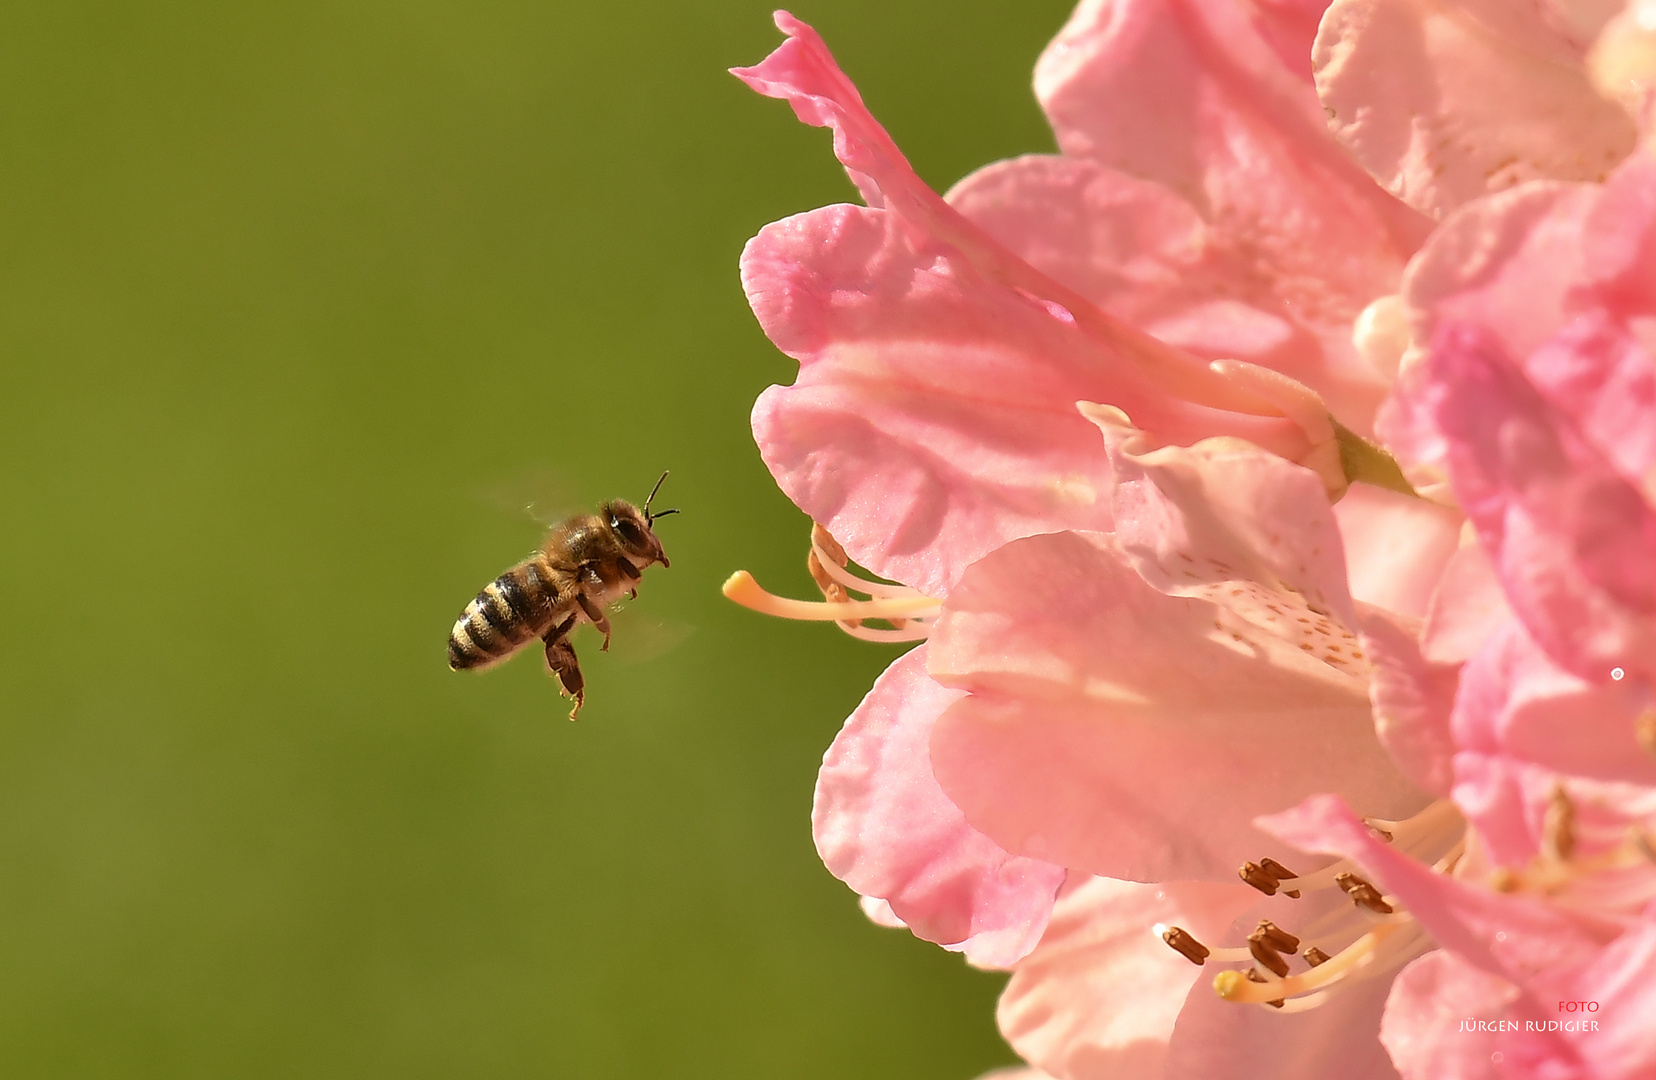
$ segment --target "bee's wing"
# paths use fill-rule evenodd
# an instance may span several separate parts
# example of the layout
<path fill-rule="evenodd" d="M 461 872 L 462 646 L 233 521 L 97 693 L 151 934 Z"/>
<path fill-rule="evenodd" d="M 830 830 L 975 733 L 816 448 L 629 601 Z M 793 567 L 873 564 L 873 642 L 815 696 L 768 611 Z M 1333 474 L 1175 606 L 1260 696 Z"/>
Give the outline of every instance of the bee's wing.
<path fill-rule="evenodd" d="M 624 599 L 609 608 L 607 613 L 612 625 L 612 637 L 609 655 L 623 666 L 650 661 L 675 649 L 696 630 L 694 626 L 680 621 L 660 618 Z M 596 641 L 595 632 L 584 621 L 579 632 L 588 641 Z"/>
<path fill-rule="evenodd" d="M 473 496 L 477 502 L 501 513 L 527 516 L 543 527 L 550 528 L 579 510 L 579 503 L 571 494 L 572 489 L 558 469 L 539 463 L 494 479 L 474 491 Z"/>

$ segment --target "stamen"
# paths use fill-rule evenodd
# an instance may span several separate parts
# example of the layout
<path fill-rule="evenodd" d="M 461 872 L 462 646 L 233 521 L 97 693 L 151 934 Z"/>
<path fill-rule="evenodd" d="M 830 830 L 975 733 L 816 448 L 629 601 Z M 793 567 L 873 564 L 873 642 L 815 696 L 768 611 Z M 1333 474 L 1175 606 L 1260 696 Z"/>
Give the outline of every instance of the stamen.
<path fill-rule="evenodd" d="M 1555 863 L 1565 863 L 1570 860 L 1575 846 L 1574 823 L 1575 816 L 1573 805 L 1562 785 L 1558 783 L 1552 790 L 1542 824 L 1542 853 L 1545 858 Z"/>
<path fill-rule="evenodd" d="M 1311 967 L 1316 967 L 1328 961 L 1329 957 L 1323 950 L 1316 946 L 1311 946 L 1306 949 L 1303 954 L 1304 958 Z"/>
<path fill-rule="evenodd" d="M 1270 982 L 1258 970 L 1249 968 L 1246 972 L 1246 976 L 1250 982 L 1269 984 Z M 1279 1009 L 1283 1007 L 1286 999 L 1267 999 L 1264 1003 Z M 1281 973 L 1286 975 L 1286 969 Z"/>
<path fill-rule="evenodd" d="M 1173 949 L 1200 967 L 1210 954 L 1210 950 L 1182 928 L 1175 926 L 1170 926 L 1160 929 L 1160 937 Z"/>
<path fill-rule="evenodd" d="M 1275 860 L 1268 857 L 1262 857 L 1260 864 L 1261 868 L 1279 882 L 1286 879 L 1295 879 L 1299 876 Z M 1291 898 L 1299 898 L 1301 894 L 1298 889 L 1286 889 L 1283 894 Z"/>
<path fill-rule="evenodd" d="M 1388 922 L 1375 925 L 1366 933 L 1333 957 L 1327 957 L 1304 973 L 1269 982 L 1268 987 L 1256 985 L 1265 977 L 1249 968 L 1251 975 L 1235 970 L 1221 972 L 1214 980 L 1214 988 L 1221 998 L 1235 1002 L 1268 1002 L 1274 999 L 1279 1000 L 1326 987 L 1336 982 L 1360 966 L 1370 964 L 1380 948 L 1390 937 L 1411 924 L 1403 922 Z"/>
<path fill-rule="evenodd" d="M 845 569 L 849 559 L 843 548 L 833 536 L 819 524 L 813 522 L 808 566 L 812 568 L 812 575 L 824 592 L 828 592 L 831 583 L 876 597 L 907 596 L 915 595 L 915 591 L 908 587 L 858 577 Z"/>
<path fill-rule="evenodd" d="M 1257 931 L 1248 937 L 1250 952 L 1257 962 L 1280 977 L 1286 977 L 1289 973 L 1289 965 L 1277 952 L 1264 934 Z"/>
<path fill-rule="evenodd" d="M 741 605 L 762 613 L 784 618 L 806 621 L 853 621 L 872 618 L 887 620 L 911 617 L 935 616 L 940 610 L 940 602 L 932 598 L 917 594 L 906 597 L 891 597 L 866 601 L 812 602 L 789 599 L 770 594 L 747 571 L 736 571 L 725 583 L 722 590 L 726 597 Z"/>
<path fill-rule="evenodd" d="M 1277 950 L 1291 954 L 1297 952 L 1300 944 L 1300 939 L 1277 926 L 1268 919 L 1261 919 L 1256 929 L 1255 934 L 1260 936 Z"/>
<path fill-rule="evenodd" d="M 1382 914 L 1391 914 L 1395 909 L 1384 900 L 1378 890 L 1370 882 L 1348 871 L 1337 874 L 1335 879 L 1336 883 L 1357 905 Z"/>
<path fill-rule="evenodd" d="M 1279 887 L 1277 879 L 1269 873 L 1258 863 L 1247 861 L 1238 870 L 1238 875 L 1244 882 L 1269 896 L 1274 896 L 1277 892 Z"/>
<path fill-rule="evenodd" d="M 1257 863 L 1250 860 L 1238 869 L 1238 875 L 1246 883 L 1269 896 L 1274 896 L 1278 891 L 1281 880 L 1297 878 L 1296 874 L 1269 857 L 1264 857 Z M 1298 889 L 1284 890 L 1285 895 L 1291 898 L 1297 898 L 1301 895 Z"/>

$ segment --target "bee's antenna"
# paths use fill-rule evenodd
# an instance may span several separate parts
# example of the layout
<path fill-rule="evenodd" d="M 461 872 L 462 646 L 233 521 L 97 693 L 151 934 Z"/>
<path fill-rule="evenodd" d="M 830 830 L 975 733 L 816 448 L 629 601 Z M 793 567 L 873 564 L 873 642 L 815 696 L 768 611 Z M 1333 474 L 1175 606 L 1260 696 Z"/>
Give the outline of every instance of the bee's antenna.
<path fill-rule="evenodd" d="M 663 483 L 669 474 L 669 471 L 665 470 L 658 479 L 644 505 L 643 510 L 647 521 L 651 521 L 655 517 L 663 516 L 673 511 L 665 511 L 660 514 L 652 516 L 650 512 L 650 506 Z"/>
<path fill-rule="evenodd" d="M 680 509 L 674 508 L 652 513 L 654 514 L 646 513 L 647 522 L 653 524 L 654 521 L 666 516 L 680 513 Z"/>

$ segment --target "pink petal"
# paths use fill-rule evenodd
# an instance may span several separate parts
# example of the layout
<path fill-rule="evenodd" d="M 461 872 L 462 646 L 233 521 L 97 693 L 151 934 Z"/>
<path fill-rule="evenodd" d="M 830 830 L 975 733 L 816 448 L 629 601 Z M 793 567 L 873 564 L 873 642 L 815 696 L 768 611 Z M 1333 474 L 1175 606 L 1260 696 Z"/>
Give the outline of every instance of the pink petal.
<path fill-rule="evenodd" d="M 1258 263 L 1205 223 L 1196 210 L 1168 188 L 1115 171 L 1084 158 L 1032 155 L 992 164 L 971 174 L 946 195 L 949 202 L 1013 253 L 1117 318 L 1203 359 L 1243 359 L 1281 372 L 1318 391 L 1333 413 L 1354 429 L 1368 430 L 1384 388 L 1381 376 L 1352 349 L 1349 323 L 1335 327 L 1302 321 L 1302 312 L 1279 297 Z"/>
<path fill-rule="evenodd" d="M 1381 1027 L 1381 1038 L 1406 1080 L 1488 1080 L 1508 1076 L 1588 1076 L 1596 1078 L 1644 1078 L 1656 1071 L 1656 1042 L 1650 1038 L 1650 1018 L 1656 1014 L 1656 924 L 1644 919 L 1585 966 L 1567 975 L 1542 1004 L 1548 1021 L 1590 1021 L 1595 1027 L 1557 1034 L 1468 1028 L 1463 1023 L 1494 1025 L 1525 1016 L 1516 985 L 1477 968 L 1452 952 L 1438 950 L 1411 963 L 1396 979 Z M 1594 1012 L 1567 1012 L 1555 1007 L 1565 1001 L 1592 1002 Z"/>
<path fill-rule="evenodd" d="M 894 661 L 850 718 L 825 757 L 817 785 L 812 824 L 818 850 L 828 870 L 861 894 L 884 899 L 892 916 L 922 938 L 963 952 L 979 966 L 1008 966 L 1028 952 L 1040 938 L 1065 871 L 1062 867 L 1010 855 L 969 825 L 933 779 L 927 748 L 936 717 L 961 694 L 938 685 L 925 675 L 926 645 Z"/>
<path fill-rule="evenodd" d="M 1462 514 L 1422 499 L 1356 482 L 1333 508 L 1343 546 L 1348 583 L 1352 599 L 1402 615 L 1424 617 L 1433 592 L 1458 544 Z"/>
<path fill-rule="evenodd" d="M 883 575 L 940 595 L 967 564 L 1012 537 L 1059 528 L 1105 526 L 1108 520 L 1094 503 L 1105 473 L 1090 432 L 1071 407 L 1076 400 L 1108 399 L 1159 441 L 1188 442 L 1219 431 L 1245 437 L 1293 460 L 1326 461 L 1333 437 L 1325 415 L 1288 419 L 1277 403 L 1230 375 L 1117 321 L 1005 250 L 919 181 L 810 27 L 780 12 L 776 21 L 791 38 L 759 66 L 735 72 L 761 92 L 789 100 L 803 120 L 834 127 L 836 152 L 874 208 L 832 207 L 772 224 L 749 244 L 742 261 L 744 287 L 766 333 L 802 366 L 796 385 L 768 389 L 754 408 L 754 430 L 763 455 L 785 493 L 837 536 L 857 562 Z M 1327 478 L 1332 486 L 1344 483 L 1335 467 Z"/>
<path fill-rule="evenodd" d="M 1408 813 L 1421 798 L 1397 775 L 1375 737 L 1362 682 L 1253 622 L 1213 602 L 1159 593 L 1132 571 L 1108 535 L 1055 534 L 1015 541 L 973 566 L 953 592 L 928 644 L 932 677 L 972 694 L 947 709 L 932 736 L 932 763 L 939 782 L 971 823 L 1010 851 L 1128 880 L 1232 879 L 1240 863 L 1268 852 L 1252 818 L 1316 791 L 1344 790 L 1372 813 Z"/>
<path fill-rule="evenodd" d="M 1628 681 L 1587 682 L 1556 666 L 1517 622 L 1509 622 L 1464 669 L 1452 722 L 1457 744 L 1467 749 L 1498 753 L 1546 766 L 1551 773 L 1656 786 L 1656 760 L 1642 751 L 1635 737 L 1635 723 L 1645 705 L 1644 691 Z"/>
<path fill-rule="evenodd" d="M 1086 0 L 1046 50 L 1036 69 L 1036 89 L 1065 153 L 1168 186 L 1201 213 L 1226 255 L 1254 268 L 1252 282 L 1272 294 L 1321 340 L 1333 377 L 1351 370 L 1350 326 L 1371 300 L 1394 291 L 1404 263 L 1427 233 L 1426 221 L 1381 190 L 1327 133 L 1322 109 L 1304 75 L 1313 17 L 1320 5 L 1150 0 Z"/>
<path fill-rule="evenodd" d="M 1449 724 L 1458 682 L 1459 665 L 1434 664 L 1422 656 L 1412 621 L 1372 608 L 1362 617 L 1362 645 L 1374 665 L 1370 686 L 1377 736 L 1401 771 L 1420 789 L 1435 795 L 1448 795 L 1453 782 L 1452 761 L 1455 749 Z"/>
<path fill-rule="evenodd" d="M 1446 566 L 1433 597 L 1421 638 L 1422 655 L 1433 664 L 1457 665 L 1471 658 L 1512 616 L 1493 566 L 1483 548 L 1475 543 L 1458 549 Z"/>
<path fill-rule="evenodd" d="M 1355 637 L 1338 629 L 1355 625 L 1341 537 L 1324 488 L 1316 475 L 1236 439 L 1208 439 L 1190 447 L 1150 449 L 1142 435 L 1117 423 L 1108 410 L 1083 409 L 1100 424 L 1117 483 L 1112 503 L 1118 541 L 1135 570 L 1153 587 L 1172 595 L 1222 597 L 1224 605 L 1339 667 L 1353 669 L 1342 651 L 1354 648 Z M 1303 641 L 1292 623 L 1305 626 Z"/>
<path fill-rule="evenodd" d="M 1602 953 L 1599 958 L 1576 976 L 1570 1000 L 1594 1000 L 1599 1008 L 1592 1016 L 1600 1021 L 1598 1032 L 1583 1039 L 1582 1053 L 1600 1077 L 1631 1078 L 1656 1076 L 1656 1039 L 1651 1038 L 1651 1018 L 1656 1016 L 1656 920 L 1649 914 Z"/>
<path fill-rule="evenodd" d="M 1394 979 L 1380 1030 L 1380 1039 L 1405 1080 L 1495 1080 L 1508 1074 L 1491 1059 L 1502 1039 L 1494 1028 L 1478 1029 L 1477 1023 L 1495 1024 L 1505 1019 L 1506 1010 L 1518 990 L 1505 980 L 1475 968 L 1451 953 L 1438 949 L 1413 961 Z M 1473 1026 L 1468 1030 L 1461 1026 L 1469 1021 Z"/>
<path fill-rule="evenodd" d="M 1513 0 L 1486 0 L 1478 5 L 1445 6 L 1425 0 L 1335 0 L 1321 24 L 1313 55 L 1319 94 L 1328 111 L 1331 129 L 1380 183 L 1416 208 L 1438 217 L 1479 196 L 1537 179 L 1602 180 L 1633 148 L 1637 134 L 1626 112 L 1594 91 L 1582 64 L 1583 50 L 1566 29 L 1541 18 L 1536 4 Z"/>
<path fill-rule="evenodd" d="M 1020 1055 L 1047 1072 L 1071 1080 L 1161 1076 L 1173 1027 L 1193 985 L 1201 992 L 1211 980 L 1211 968 L 1198 967 L 1170 949 L 1152 929 L 1157 924 L 1178 925 L 1202 940 L 1214 941 L 1224 934 L 1236 916 L 1256 902 L 1259 895 L 1241 883 L 1173 882 L 1147 885 L 1092 877 L 1065 892 L 1054 908 L 1052 921 L 1039 946 L 1017 968 L 1001 998 L 998 1015 L 1003 1034 Z"/>
<path fill-rule="evenodd" d="M 1656 513 L 1567 417 L 1545 400 L 1485 333 L 1473 326 L 1444 326 L 1436 336 L 1425 366 L 1431 383 L 1420 391 L 1423 406 L 1450 443 L 1448 458 L 1453 486 L 1490 553 L 1512 606 L 1536 640 L 1561 664 L 1590 681 L 1605 680 L 1614 664 L 1656 675 Z"/>
<path fill-rule="evenodd" d="M 1656 155 L 1648 151 L 1630 157 L 1605 184 L 1593 208 L 1583 239 L 1583 268 L 1591 284 L 1594 298 L 1612 312 L 1624 315 L 1641 312 L 1648 315 L 1656 308 Z M 1637 15 L 1646 21 L 1652 18 L 1648 2 Z"/>

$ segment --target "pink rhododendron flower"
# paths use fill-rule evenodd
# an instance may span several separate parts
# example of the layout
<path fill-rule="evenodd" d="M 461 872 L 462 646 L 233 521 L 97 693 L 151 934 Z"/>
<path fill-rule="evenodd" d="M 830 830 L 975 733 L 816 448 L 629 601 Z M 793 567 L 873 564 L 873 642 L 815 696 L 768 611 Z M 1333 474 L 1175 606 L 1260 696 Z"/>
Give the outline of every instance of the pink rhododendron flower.
<path fill-rule="evenodd" d="M 1063 151 L 988 165 L 941 198 L 920 182 L 810 27 L 778 13 L 787 42 L 740 78 L 834 133 L 834 150 L 868 205 L 824 207 L 766 227 L 742 255 L 743 284 L 767 334 L 801 365 L 794 385 L 767 389 L 753 410 L 755 438 L 778 483 L 815 521 L 808 563 L 826 602 L 783 601 L 738 573 L 726 593 L 764 612 L 830 621 L 867 640 L 924 641 L 883 674 L 825 756 L 812 820 L 819 851 L 872 917 L 1014 974 L 1000 1005 L 1001 1030 L 1038 1072 L 1052 1077 L 1641 1076 L 1656 1070 L 1656 1042 L 1638 1026 L 1656 1005 L 1656 707 L 1656 162 L 1648 148 L 1656 34 L 1648 3 L 1439 6 L 1404 0 L 1086 0 L 1040 61 L 1035 86 Z M 1518 1029 L 1565 993 L 1622 1010 L 1599 1027 Z"/>

